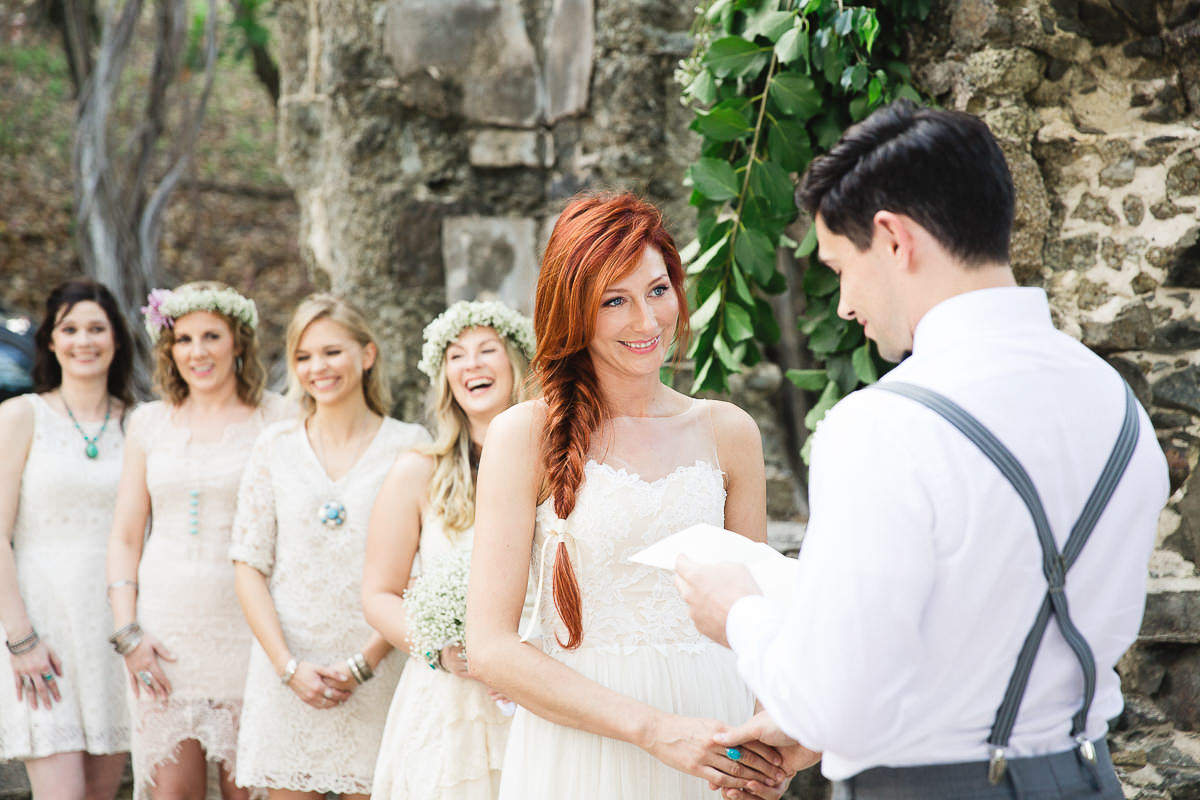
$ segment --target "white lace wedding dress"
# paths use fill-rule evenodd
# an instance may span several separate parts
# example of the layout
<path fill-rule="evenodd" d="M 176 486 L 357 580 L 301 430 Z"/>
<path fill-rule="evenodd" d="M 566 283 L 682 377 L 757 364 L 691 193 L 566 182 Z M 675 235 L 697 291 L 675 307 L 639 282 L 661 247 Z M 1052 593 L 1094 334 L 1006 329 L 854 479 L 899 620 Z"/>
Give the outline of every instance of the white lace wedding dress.
<path fill-rule="evenodd" d="M 498 790 L 510 719 L 501 713 L 482 683 L 430 668 L 422 659 L 409 657 L 393 699 L 376 766 L 372 800 L 494 800 Z M 423 522 L 419 548 L 419 563 L 429 568 L 456 549 L 471 549 L 473 529 L 461 532 L 451 541 L 440 519 L 432 516 Z"/>
<path fill-rule="evenodd" d="M 25 395 L 34 412 L 34 432 L 22 477 L 12 540 L 19 589 L 33 628 L 62 661 L 63 673 L 57 680 L 62 699 L 48 710 L 33 711 L 26 702 L 17 702 L 9 654 L 2 650 L 4 667 L 0 669 L 0 760 L 38 758 L 57 753 L 80 751 L 98 754 L 118 753 L 129 748 L 129 717 L 124 701 L 125 669 L 106 641 L 112 627 L 112 616 L 105 599 L 105 556 L 121 468 L 124 438 L 119 418 L 115 414 L 96 443 L 100 454 L 94 459 L 86 458 L 84 440 L 69 419 L 56 411 L 38 394 Z M 98 434 L 101 423 L 82 423 L 89 436 Z M 20 638 L 28 631 L 2 631 L 6 639 Z"/>
<path fill-rule="evenodd" d="M 234 573 L 227 556 L 238 484 L 255 438 L 263 428 L 295 411 L 279 394 L 265 392 L 258 409 L 242 422 L 228 424 L 219 438 L 210 442 L 192 441 L 190 431 L 176 420 L 174 407 L 159 400 L 139 407 L 130 417 L 127 436 L 146 453 L 146 484 L 151 498 L 151 529 L 139 567 L 138 617 L 144 630 L 160 639 L 177 660 L 158 662 L 173 688 L 165 705 L 149 699 L 144 691 L 135 703 L 132 754 L 136 799 L 144 798 L 155 767 L 176 757 L 176 749 L 184 740 L 195 739 L 202 745 L 210 762 L 218 762 L 232 773 L 235 769 L 237 733 L 252 635 L 242 613 L 234 588 Z"/>
<path fill-rule="evenodd" d="M 565 523 L 574 545 L 568 545 L 582 592 L 583 640 L 580 648 L 567 652 L 556 643 L 555 631 L 564 642 L 567 638 L 549 596 L 549 576 L 553 562 L 553 547 L 543 554 L 543 544 L 557 518 L 550 500 L 537 509 L 533 552 L 535 573 L 544 566 L 548 579 L 540 609 L 542 646 L 549 655 L 604 686 L 671 713 L 741 723 L 753 713 L 753 697 L 738 676 L 733 654 L 702 636 L 694 626 L 668 572 L 627 561 L 632 554 L 667 536 L 699 522 L 724 525 L 725 481 L 717 459 L 710 401 L 695 401 L 687 411 L 667 418 L 614 418 L 596 435 L 575 508 Z M 565 797 L 601 800 L 712 800 L 705 781 L 673 770 L 634 745 L 551 723 L 520 708 L 513 721 L 502 775 L 500 800 Z"/>
<path fill-rule="evenodd" d="M 361 592 L 368 521 L 383 479 L 399 454 L 430 439 L 423 427 L 387 418 L 353 467 L 337 481 L 331 481 L 318 460 L 300 421 L 289 421 L 265 430 L 256 443 L 242 482 L 229 557 L 252 566 L 266 575 L 284 636 L 294 659 L 325 666 L 341 666 L 365 645 L 373 633 L 362 614 Z M 369 794 L 388 707 L 401 673 L 402 654 L 391 652 L 374 669 L 375 677 L 358 687 L 347 701 L 326 710 L 309 706 L 284 685 L 258 642 L 251 649 L 238 751 L 237 783 L 246 786 L 346 794 Z M 328 501 L 343 503 L 346 517 L 340 527 L 326 527 L 319 519 L 319 510 Z"/>

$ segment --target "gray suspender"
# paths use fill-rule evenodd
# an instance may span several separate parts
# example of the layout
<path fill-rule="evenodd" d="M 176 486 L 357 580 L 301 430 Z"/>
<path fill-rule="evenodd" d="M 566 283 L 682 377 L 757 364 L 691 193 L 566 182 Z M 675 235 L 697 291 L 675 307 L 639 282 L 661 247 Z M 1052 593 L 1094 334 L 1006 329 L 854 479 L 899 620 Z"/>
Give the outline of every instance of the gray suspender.
<path fill-rule="evenodd" d="M 1043 555 L 1043 571 L 1049 584 L 1046 595 L 1021 649 L 987 742 L 990 746 L 989 780 L 995 785 L 1002 778 L 1006 767 L 1005 753 L 1034 662 L 1050 618 L 1053 614 L 1064 638 L 1079 662 L 1084 678 L 1084 699 L 1081 707 L 1072 720 L 1072 734 L 1079 746 L 1081 754 L 1089 761 L 1095 761 L 1094 747 L 1086 737 L 1087 716 L 1095 694 L 1096 670 L 1093 654 L 1081 633 L 1071 620 L 1064 591 L 1065 575 L 1077 558 L 1120 480 L 1130 460 L 1138 439 L 1139 425 L 1136 402 L 1130 388 L 1125 384 L 1125 414 L 1120 432 L 1103 470 L 1072 529 L 1061 553 L 1057 549 L 1040 497 L 1027 473 L 1012 453 L 977 419 L 945 396 L 923 387 L 898 381 L 884 381 L 874 387 L 906 397 L 924 405 L 944 418 L 976 445 L 1012 485 L 1031 513 Z"/>

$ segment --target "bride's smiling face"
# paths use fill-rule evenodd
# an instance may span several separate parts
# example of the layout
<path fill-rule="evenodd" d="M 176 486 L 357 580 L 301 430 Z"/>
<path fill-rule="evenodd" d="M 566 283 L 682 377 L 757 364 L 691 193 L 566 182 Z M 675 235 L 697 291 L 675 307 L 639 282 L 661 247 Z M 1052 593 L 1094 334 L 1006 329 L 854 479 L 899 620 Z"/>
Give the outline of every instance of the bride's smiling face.
<path fill-rule="evenodd" d="M 647 246 L 635 269 L 606 288 L 602 294 L 593 337 L 587 347 L 596 367 L 603 366 L 626 375 L 637 376 L 657 373 L 664 362 L 675 333 L 680 311 L 677 296 L 672 286 L 664 259 L 656 248 Z"/>

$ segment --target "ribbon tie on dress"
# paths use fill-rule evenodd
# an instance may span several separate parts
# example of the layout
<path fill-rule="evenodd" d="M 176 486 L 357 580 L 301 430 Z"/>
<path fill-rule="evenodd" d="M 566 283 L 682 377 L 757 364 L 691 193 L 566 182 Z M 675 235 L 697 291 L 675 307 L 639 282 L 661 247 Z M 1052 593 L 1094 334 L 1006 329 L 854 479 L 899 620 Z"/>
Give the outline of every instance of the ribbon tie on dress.
<path fill-rule="evenodd" d="M 546 567 L 547 553 L 551 551 L 559 544 L 563 544 L 567 549 L 570 556 L 570 550 L 574 549 L 574 539 L 567 530 L 567 520 L 555 516 L 554 520 L 547 526 L 547 534 L 540 551 L 539 564 L 539 575 L 532 616 L 526 624 L 526 631 L 521 635 L 520 642 L 527 642 L 537 628 L 540 618 L 540 611 L 543 599 Z"/>

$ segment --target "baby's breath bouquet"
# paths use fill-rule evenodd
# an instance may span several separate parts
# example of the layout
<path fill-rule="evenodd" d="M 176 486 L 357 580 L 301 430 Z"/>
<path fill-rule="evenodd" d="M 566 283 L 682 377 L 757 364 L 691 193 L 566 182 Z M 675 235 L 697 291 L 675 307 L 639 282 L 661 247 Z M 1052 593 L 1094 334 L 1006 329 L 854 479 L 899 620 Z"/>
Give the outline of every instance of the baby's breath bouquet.
<path fill-rule="evenodd" d="M 405 603 L 408 620 L 412 653 L 433 668 L 437 669 L 440 650 L 451 645 L 462 645 L 465 640 L 465 625 L 470 554 L 469 549 L 457 549 L 430 564 L 424 565 L 424 570 L 405 594 Z"/>

